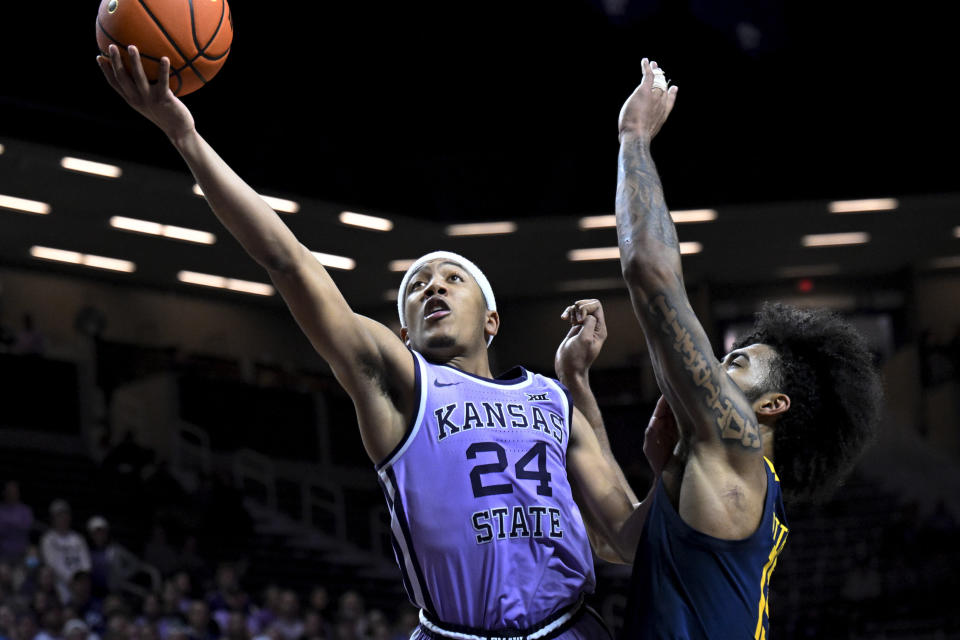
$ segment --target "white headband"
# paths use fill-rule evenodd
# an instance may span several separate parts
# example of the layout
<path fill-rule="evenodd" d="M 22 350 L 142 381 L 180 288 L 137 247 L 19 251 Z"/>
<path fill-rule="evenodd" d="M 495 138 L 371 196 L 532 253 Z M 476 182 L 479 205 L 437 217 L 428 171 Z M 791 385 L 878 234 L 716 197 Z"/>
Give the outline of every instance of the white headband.
<path fill-rule="evenodd" d="M 412 275 L 425 263 L 432 260 L 443 259 L 456 263 L 469 273 L 479 286 L 486 303 L 487 311 L 497 311 L 496 302 L 492 288 L 483 272 L 472 262 L 459 254 L 447 251 L 434 251 L 419 258 L 408 268 L 402 280 L 398 291 L 397 308 L 401 326 L 407 327 L 404 312 L 405 292 Z M 493 335 L 488 338 L 488 345 L 492 341 Z"/>

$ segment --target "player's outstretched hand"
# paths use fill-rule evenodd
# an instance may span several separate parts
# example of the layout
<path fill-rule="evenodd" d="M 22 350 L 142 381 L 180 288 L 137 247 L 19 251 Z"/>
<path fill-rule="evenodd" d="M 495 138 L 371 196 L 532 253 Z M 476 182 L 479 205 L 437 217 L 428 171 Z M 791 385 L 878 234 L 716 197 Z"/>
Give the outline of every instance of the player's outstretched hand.
<path fill-rule="evenodd" d="M 129 105 L 156 125 L 173 140 L 194 130 L 194 121 L 189 109 L 169 90 L 170 60 L 166 57 L 161 58 L 158 80 L 154 83 L 149 82 L 143 69 L 139 53 L 136 47 L 131 44 L 128 48 L 130 68 L 126 68 L 117 45 L 110 44 L 108 52 L 109 57 L 97 55 L 98 64 L 111 87 L 121 95 Z"/>
<path fill-rule="evenodd" d="M 657 63 L 644 58 L 641 62 L 643 75 L 641 84 L 637 87 L 624 104 L 619 115 L 619 133 L 622 141 L 625 134 L 637 135 L 649 141 L 656 135 L 671 112 L 675 102 L 678 90 L 676 85 L 670 86 L 666 91 L 654 86 L 654 73 L 658 68 Z"/>
<path fill-rule="evenodd" d="M 598 355 L 607 337 L 607 330 L 600 301 L 595 299 L 584 299 L 576 302 L 566 308 L 560 318 L 570 321 L 571 328 L 559 347 L 555 357 L 555 368 L 558 375 L 562 380 L 575 376 L 584 376 Z"/>
<path fill-rule="evenodd" d="M 645 455 L 655 476 L 659 476 L 669 460 L 679 439 L 679 433 L 676 421 L 672 409 L 663 395 L 658 401 L 645 431 L 643 449 Z"/>

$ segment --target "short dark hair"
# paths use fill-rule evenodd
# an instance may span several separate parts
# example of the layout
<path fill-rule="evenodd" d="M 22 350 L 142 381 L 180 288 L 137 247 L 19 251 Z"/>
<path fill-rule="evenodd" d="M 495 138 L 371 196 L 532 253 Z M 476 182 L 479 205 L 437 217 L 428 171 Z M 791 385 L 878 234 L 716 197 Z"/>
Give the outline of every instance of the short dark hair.
<path fill-rule="evenodd" d="M 803 309 L 779 303 L 765 303 L 757 314 L 753 332 L 737 341 L 735 349 L 756 343 L 766 344 L 776 350 L 777 358 L 767 391 L 781 391 L 791 399 L 790 409 L 778 419 L 774 432 L 774 461 L 786 500 L 820 502 L 826 499 L 847 476 L 865 448 L 875 437 L 881 409 L 883 392 L 873 353 L 862 336 L 838 314 L 830 311 Z"/>

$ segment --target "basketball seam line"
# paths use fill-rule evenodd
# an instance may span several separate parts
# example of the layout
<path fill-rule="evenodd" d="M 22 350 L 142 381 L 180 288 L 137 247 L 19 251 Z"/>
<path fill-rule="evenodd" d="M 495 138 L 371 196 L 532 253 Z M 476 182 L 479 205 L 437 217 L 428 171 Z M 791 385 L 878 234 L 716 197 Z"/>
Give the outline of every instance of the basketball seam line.
<path fill-rule="evenodd" d="M 177 52 L 186 61 L 186 63 L 201 81 L 205 85 L 207 81 L 197 68 L 192 65 L 192 61 L 183 53 L 177 44 L 169 34 L 161 23 L 151 11 L 144 0 L 138 0 L 140 5 L 141 5 L 148 15 L 154 22 Z"/>
<path fill-rule="evenodd" d="M 185 69 L 189 66 L 193 67 L 191 63 L 202 57 L 207 60 L 215 60 L 219 58 L 213 58 L 206 56 L 202 53 L 198 53 L 197 55 L 192 58 L 185 64 L 181 67 L 177 68 L 179 72 Z M 228 55 L 231 49 L 228 49 L 221 57 Z"/>
<path fill-rule="evenodd" d="M 188 0 L 190 16 L 191 24 L 191 35 L 194 42 L 196 48 L 199 53 L 202 49 L 199 42 L 197 38 L 196 29 L 193 0 Z"/>
<path fill-rule="evenodd" d="M 219 56 L 207 56 L 206 51 L 216 38 L 222 26 L 224 16 L 226 12 L 226 0 L 221 5 L 221 15 L 216 29 L 208 42 L 200 49 L 198 46 L 199 55 L 208 60 L 218 60 L 226 56 L 230 52 L 230 47 L 228 47 L 227 51 Z M 192 5 L 192 0 L 190 0 L 190 1 Z"/>
<path fill-rule="evenodd" d="M 198 53 L 191 61 L 198 59 L 200 57 L 210 60 L 216 60 L 222 58 L 225 54 L 218 56 L 209 56 L 205 54 L 206 50 L 212 43 L 218 34 L 223 22 L 225 11 L 226 2 L 221 2 L 221 16 L 219 17 L 218 24 L 211 38 L 203 45 L 200 44 L 196 31 L 196 24 L 193 0 L 188 0 L 190 8 L 191 26 L 191 31 L 193 40 Z"/>
<path fill-rule="evenodd" d="M 111 35 L 104 27 L 99 17 L 97 19 L 97 24 L 103 34 L 119 47 L 126 47 L 126 45 Z M 171 68 L 171 70 L 177 80 L 177 88 L 172 92 L 175 94 L 183 87 L 183 81 L 179 73 L 186 67 L 182 67 L 178 69 Z M 144 58 L 160 63 L 161 60 L 153 56 L 141 53 L 138 51 L 139 55 Z M 101 51 L 100 53 L 106 57 L 110 57 L 107 54 Z"/>

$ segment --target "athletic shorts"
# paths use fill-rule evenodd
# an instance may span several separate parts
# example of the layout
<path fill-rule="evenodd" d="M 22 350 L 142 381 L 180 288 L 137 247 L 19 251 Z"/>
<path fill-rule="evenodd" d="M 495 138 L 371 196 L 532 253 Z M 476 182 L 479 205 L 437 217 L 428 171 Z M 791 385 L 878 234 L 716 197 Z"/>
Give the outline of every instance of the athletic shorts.
<path fill-rule="evenodd" d="M 516 629 L 484 630 L 452 625 L 432 619 L 423 610 L 420 614 L 420 623 L 410 636 L 410 640 L 612 640 L 612 634 L 599 615 L 581 600 L 529 629 Z"/>

